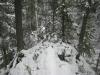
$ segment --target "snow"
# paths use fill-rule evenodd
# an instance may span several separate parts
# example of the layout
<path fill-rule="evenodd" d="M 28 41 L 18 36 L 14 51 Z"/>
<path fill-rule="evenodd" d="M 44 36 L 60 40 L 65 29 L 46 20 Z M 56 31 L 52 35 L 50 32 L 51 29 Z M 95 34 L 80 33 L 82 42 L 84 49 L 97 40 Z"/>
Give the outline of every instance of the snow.
<path fill-rule="evenodd" d="M 54 43 L 50 42 L 46 41 L 48 42 L 44 42 L 44 43 L 42 42 L 38 44 L 32 48 L 28 50 L 23 50 L 20 52 L 24 54 L 24 56 L 21 61 L 17 64 L 16 65 L 16 66 L 11 68 L 9 74 L 10 75 L 95 75 L 95 73 L 87 63 L 83 57 L 80 57 L 81 61 L 78 61 L 78 63 L 76 63 L 76 57 L 75 59 L 77 52 L 75 49 L 75 48 L 68 44 L 66 44 L 62 42 Z M 62 53 L 65 53 L 64 58 L 65 56 L 65 60 L 61 60 L 58 56 L 58 55 L 62 55 Z M 80 67 L 83 71 L 84 69 L 84 72 L 80 70 Z M 70 56 L 70 57 L 68 56 L 69 54 Z"/>
<path fill-rule="evenodd" d="M 15 17 L 15 14 L 6 14 L 6 16 L 13 17 Z"/>
<path fill-rule="evenodd" d="M 78 24 L 77 23 L 73 23 L 73 26 L 78 27 Z"/>
<path fill-rule="evenodd" d="M 86 1 L 85 7 L 89 7 L 89 3 L 87 2 Z"/>
<path fill-rule="evenodd" d="M 0 75 L 5 75 L 5 69 L 3 68 L 4 69 L 0 69 Z"/>

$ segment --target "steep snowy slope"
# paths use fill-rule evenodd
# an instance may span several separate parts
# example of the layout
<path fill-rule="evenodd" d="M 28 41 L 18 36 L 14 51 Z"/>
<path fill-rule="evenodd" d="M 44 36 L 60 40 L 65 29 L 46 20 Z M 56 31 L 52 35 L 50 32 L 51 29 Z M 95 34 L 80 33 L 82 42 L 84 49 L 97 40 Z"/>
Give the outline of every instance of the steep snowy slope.
<path fill-rule="evenodd" d="M 86 62 L 83 57 L 80 57 L 80 61 L 77 60 L 76 59 L 77 51 L 71 46 L 67 44 L 61 42 L 55 43 L 47 42 L 43 42 L 45 43 L 40 43 L 36 46 L 28 50 L 23 50 L 20 52 L 24 54 L 24 56 L 19 63 L 18 63 L 10 69 L 9 75 L 95 75 L 95 73 L 91 68 Z M 75 62 L 77 61 L 77 63 Z"/>

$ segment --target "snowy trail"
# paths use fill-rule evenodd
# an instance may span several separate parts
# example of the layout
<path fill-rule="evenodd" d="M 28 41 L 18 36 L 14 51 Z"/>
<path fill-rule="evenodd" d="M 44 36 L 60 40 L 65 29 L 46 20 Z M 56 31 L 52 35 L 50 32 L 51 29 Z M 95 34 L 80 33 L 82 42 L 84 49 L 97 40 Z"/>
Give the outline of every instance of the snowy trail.
<path fill-rule="evenodd" d="M 56 56 L 55 51 L 53 48 L 49 47 L 47 50 L 46 65 L 48 70 L 49 70 L 50 74 L 51 75 L 56 75 L 56 67 L 57 69 L 56 64 L 56 58 L 55 60 Z"/>
<path fill-rule="evenodd" d="M 72 70 L 71 67 L 73 67 L 69 64 L 62 61 L 59 61 L 61 60 L 57 57 L 56 50 L 54 48 L 50 47 L 48 47 L 47 52 L 46 63 L 45 61 L 46 65 L 46 66 L 49 72 L 49 75 L 75 75 L 75 72 L 70 71 Z M 77 67 L 76 68 L 77 70 Z"/>
<path fill-rule="evenodd" d="M 22 52 L 25 56 L 26 57 L 22 58 L 22 61 L 16 65 L 16 67 L 10 70 L 10 75 L 76 75 L 76 73 L 80 73 L 77 75 L 86 75 L 88 74 L 86 72 L 90 72 L 91 73 L 87 75 L 90 75 L 96 75 L 92 73 L 95 73 L 91 70 L 88 70 L 91 68 L 89 68 L 85 70 L 87 71 L 84 73 L 79 72 L 78 65 L 79 65 L 81 64 L 77 64 L 75 60 L 76 51 L 72 46 L 64 44 L 56 43 L 58 44 L 46 42 L 43 44 L 39 44 L 36 46 L 28 50 L 23 50 Z M 67 53 L 65 54 L 71 54 L 72 58 L 71 56 L 71 60 L 70 62 L 66 61 L 68 62 L 60 60 L 60 57 L 59 59 L 58 54 L 61 54 L 65 49 Z M 84 62 L 83 64 L 85 63 L 86 64 L 85 60 L 83 58 Z M 84 66 L 83 70 L 85 68 L 87 68 L 87 67 L 83 65 Z M 34 56 L 36 59 L 33 59 Z M 38 57 L 35 57 L 36 56 L 38 55 Z M 67 59 L 69 59 L 68 56 Z"/>

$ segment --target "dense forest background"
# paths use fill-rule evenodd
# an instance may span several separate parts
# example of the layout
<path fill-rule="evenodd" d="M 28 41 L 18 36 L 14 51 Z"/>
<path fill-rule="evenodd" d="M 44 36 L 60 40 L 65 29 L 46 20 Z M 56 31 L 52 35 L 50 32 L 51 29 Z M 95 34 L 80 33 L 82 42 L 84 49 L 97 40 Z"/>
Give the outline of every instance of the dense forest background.
<path fill-rule="evenodd" d="M 9 68 L 11 68 L 11 64 L 9 67 L 6 65 L 9 65 L 14 58 L 14 55 L 16 55 L 20 58 L 24 56 L 19 52 L 22 50 L 27 50 L 33 47 L 37 44 L 42 41 L 42 42 L 49 41 L 55 43 L 59 41 L 61 41 L 65 43 L 67 43 L 73 46 L 78 52 L 76 58 L 78 61 L 80 56 L 81 56 L 85 57 L 87 61 L 95 71 L 98 75 L 100 74 L 100 49 L 100 1 L 98 0 L 0 0 L 0 61 L 2 61 L 0 64 L 0 69 L 4 68 L 8 69 Z"/>

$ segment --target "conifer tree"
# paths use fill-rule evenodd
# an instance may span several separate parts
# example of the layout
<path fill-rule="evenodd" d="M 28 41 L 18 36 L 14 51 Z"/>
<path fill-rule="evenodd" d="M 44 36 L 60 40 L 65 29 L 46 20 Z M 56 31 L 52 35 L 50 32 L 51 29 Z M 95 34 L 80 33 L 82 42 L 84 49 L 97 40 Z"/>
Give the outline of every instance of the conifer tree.
<path fill-rule="evenodd" d="M 93 12 L 92 13 L 93 9 L 92 11 L 94 3 L 93 4 L 91 0 L 87 0 L 84 5 L 84 2 L 83 5 L 84 7 L 82 8 L 86 10 L 84 10 L 85 12 L 83 16 L 83 18 L 81 30 L 79 36 L 79 44 L 78 45 L 79 55 L 84 54 L 84 53 L 88 55 L 88 56 L 92 56 L 92 53 L 94 53 L 94 49 L 91 43 L 91 41 L 93 38 L 94 29 L 92 28 L 94 28 L 93 24 L 91 24 L 92 19 L 91 21 L 92 17 L 91 16 Z"/>
<path fill-rule="evenodd" d="M 70 7 L 70 4 L 68 4 L 73 2 L 70 2 L 70 0 L 69 1 L 63 0 L 62 1 L 60 7 L 58 7 L 59 9 L 57 10 L 61 12 L 59 13 L 61 18 L 61 25 L 62 23 L 61 32 L 62 30 L 61 34 L 62 32 L 61 38 L 62 36 L 62 40 L 64 43 L 67 39 L 67 42 L 73 38 L 73 35 L 71 35 L 71 32 L 73 28 L 72 26 L 72 22 L 70 16 L 68 14 L 68 10 L 66 9 Z"/>

